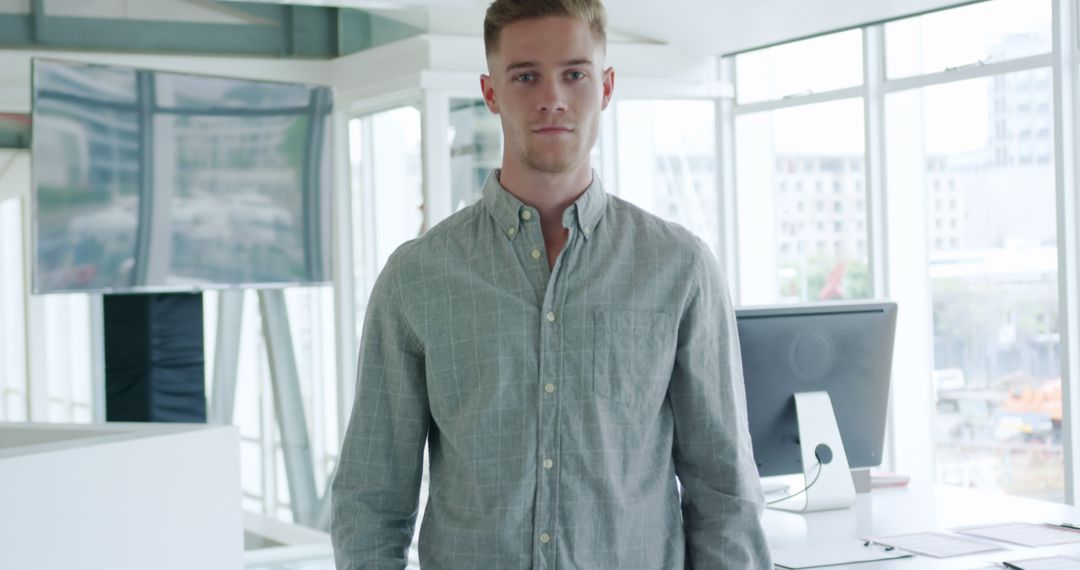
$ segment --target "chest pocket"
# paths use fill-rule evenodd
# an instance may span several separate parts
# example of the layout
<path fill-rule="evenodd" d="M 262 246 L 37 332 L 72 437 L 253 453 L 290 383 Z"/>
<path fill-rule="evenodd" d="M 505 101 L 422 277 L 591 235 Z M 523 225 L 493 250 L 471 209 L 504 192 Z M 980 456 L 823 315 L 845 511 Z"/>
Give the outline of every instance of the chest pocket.
<path fill-rule="evenodd" d="M 664 393 L 669 383 L 676 346 L 676 338 L 672 316 L 665 313 L 630 311 L 597 311 L 594 316 L 593 377 L 593 390 L 597 395 L 610 400 L 627 404 L 639 404 L 653 400 Z"/>

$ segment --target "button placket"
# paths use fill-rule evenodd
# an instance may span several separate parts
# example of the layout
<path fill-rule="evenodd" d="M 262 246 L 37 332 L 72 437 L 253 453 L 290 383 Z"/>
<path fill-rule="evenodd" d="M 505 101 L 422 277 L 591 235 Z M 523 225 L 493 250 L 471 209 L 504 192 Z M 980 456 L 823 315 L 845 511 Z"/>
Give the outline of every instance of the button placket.
<path fill-rule="evenodd" d="M 537 567 L 548 567 L 554 563 L 555 547 L 554 536 L 559 524 L 559 495 L 558 486 L 559 474 L 554 469 L 556 456 L 552 453 L 558 449 L 560 418 L 559 371 L 562 365 L 558 352 L 553 347 L 560 346 L 562 330 L 561 323 L 563 315 L 559 312 L 564 294 L 563 269 L 574 252 L 574 232 L 571 228 L 571 234 L 564 250 L 560 254 L 550 272 L 541 304 L 540 357 L 540 385 L 538 415 L 540 435 L 537 448 L 538 472 L 535 526 L 540 543 L 548 546 L 535 550 Z M 529 252 L 535 258 L 543 259 L 543 250 L 538 247 L 535 252 Z M 529 236 L 533 233 L 530 223 Z"/>

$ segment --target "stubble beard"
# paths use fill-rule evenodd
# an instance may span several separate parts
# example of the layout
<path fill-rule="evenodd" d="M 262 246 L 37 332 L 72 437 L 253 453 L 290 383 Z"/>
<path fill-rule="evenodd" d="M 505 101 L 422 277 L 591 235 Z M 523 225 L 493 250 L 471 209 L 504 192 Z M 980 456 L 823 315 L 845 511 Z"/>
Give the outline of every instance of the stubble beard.
<path fill-rule="evenodd" d="M 543 148 L 539 145 L 522 144 L 519 150 L 519 158 L 523 164 L 532 170 L 549 174 L 560 174 L 568 172 L 579 166 L 583 160 L 587 160 L 589 154 L 584 148 L 584 141 L 578 136 L 584 133 L 574 131 L 572 140 L 567 140 L 554 148 Z"/>

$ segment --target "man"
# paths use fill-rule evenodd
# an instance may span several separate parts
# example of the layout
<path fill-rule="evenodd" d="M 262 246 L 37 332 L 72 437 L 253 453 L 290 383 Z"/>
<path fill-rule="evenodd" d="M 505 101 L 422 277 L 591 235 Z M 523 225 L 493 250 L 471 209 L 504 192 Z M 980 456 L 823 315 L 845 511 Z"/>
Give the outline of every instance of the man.
<path fill-rule="evenodd" d="M 339 569 L 404 567 L 416 520 L 425 441 L 430 453 L 430 495 L 418 542 L 423 570 L 549 568 L 772 569 L 760 522 L 762 499 L 747 429 L 738 342 L 732 309 L 719 268 L 707 247 L 690 233 L 605 193 L 589 163 L 601 112 L 610 102 L 616 74 L 605 67 L 605 14 L 599 0 L 496 0 L 486 12 L 485 39 L 490 74 L 480 78 L 488 109 L 500 116 L 505 140 L 502 168 L 487 178 L 482 199 L 399 249 L 388 262 L 374 289 L 364 325 L 356 400 L 333 487 L 332 535 Z"/>

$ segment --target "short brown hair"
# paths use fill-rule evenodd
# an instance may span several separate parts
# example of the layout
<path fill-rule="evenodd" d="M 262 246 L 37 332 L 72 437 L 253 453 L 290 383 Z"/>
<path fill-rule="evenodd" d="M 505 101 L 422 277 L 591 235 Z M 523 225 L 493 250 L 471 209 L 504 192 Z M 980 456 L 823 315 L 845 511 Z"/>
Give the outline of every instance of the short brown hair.
<path fill-rule="evenodd" d="M 484 23 L 485 54 L 489 56 L 497 50 L 500 35 L 503 27 L 517 21 L 548 17 L 571 17 L 589 24 L 596 40 L 606 49 L 606 11 L 601 0 L 494 0 L 487 10 Z"/>

